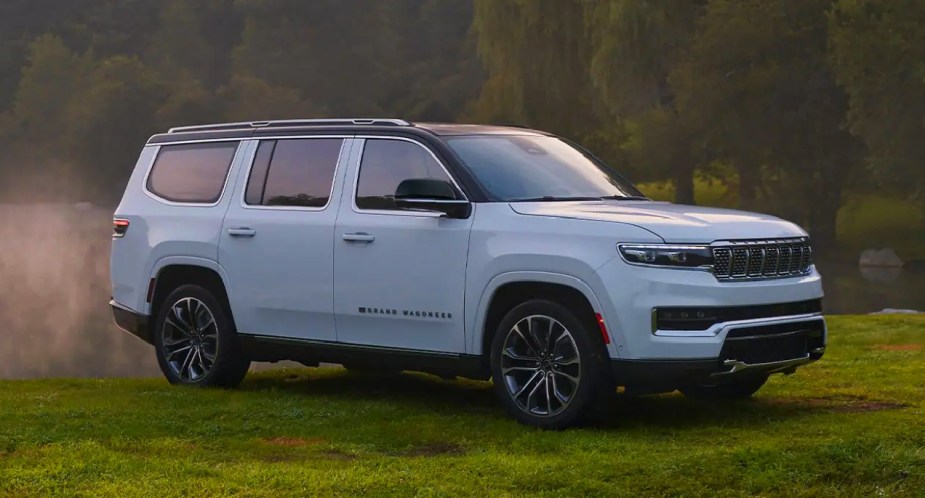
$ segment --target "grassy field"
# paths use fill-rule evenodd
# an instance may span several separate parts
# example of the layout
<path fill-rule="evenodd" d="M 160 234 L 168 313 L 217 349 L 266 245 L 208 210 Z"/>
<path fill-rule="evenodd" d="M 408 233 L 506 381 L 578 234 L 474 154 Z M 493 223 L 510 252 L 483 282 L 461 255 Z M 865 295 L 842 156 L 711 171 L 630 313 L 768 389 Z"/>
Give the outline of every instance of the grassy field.
<path fill-rule="evenodd" d="M 921 207 L 910 201 L 874 194 L 850 194 L 838 213 L 836 230 L 842 253 L 853 262 L 863 249 L 889 247 L 894 249 L 903 259 L 925 261 L 925 219 Z M 736 195 L 727 191 L 726 186 L 719 181 L 707 182 L 699 178 L 695 184 L 695 200 L 700 205 L 736 208 Z M 674 188 L 669 182 L 639 184 L 639 188 L 653 199 L 670 201 L 674 200 Z"/>
<path fill-rule="evenodd" d="M 925 496 L 925 318 L 912 316 L 832 316 L 827 357 L 789 377 L 776 376 L 753 400 L 720 404 L 690 401 L 677 394 L 616 400 L 610 416 L 588 426 L 556 433 L 536 431 L 507 419 L 486 383 L 442 381 L 425 375 L 405 374 L 394 380 L 355 377 L 338 368 L 289 370 L 252 375 L 238 391 L 204 390 L 169 387 L 164 380 L 53 380 L 0 382 L 0 495 L 23 496 L 62 494 L 125 496 L 300 495 L 494 496 L 531 494 L 550 496 L 622 495 Z"/>

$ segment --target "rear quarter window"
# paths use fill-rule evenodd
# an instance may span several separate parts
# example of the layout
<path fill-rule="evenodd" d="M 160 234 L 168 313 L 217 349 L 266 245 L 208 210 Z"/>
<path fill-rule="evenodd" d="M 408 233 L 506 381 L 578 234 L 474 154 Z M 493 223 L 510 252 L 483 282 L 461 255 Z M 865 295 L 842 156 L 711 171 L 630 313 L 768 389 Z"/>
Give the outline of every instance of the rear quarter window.
<path fill-rule="evenodd" d="M 217 142 L 213 143 L 172 145 L 161 146 L 148 177 L 146 185 L 148 191 L 161 198 L 174 202 L 211 204 L 217 202 L 221 197 L 232 161 L 238 146 L 238 142 Z"/>

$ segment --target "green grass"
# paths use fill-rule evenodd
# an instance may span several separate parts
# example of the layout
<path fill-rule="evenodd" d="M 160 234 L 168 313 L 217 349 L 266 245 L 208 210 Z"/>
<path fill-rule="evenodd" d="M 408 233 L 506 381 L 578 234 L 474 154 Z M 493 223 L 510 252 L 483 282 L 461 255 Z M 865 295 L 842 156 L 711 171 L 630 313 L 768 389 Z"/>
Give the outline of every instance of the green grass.
<path fill-rule="evenodd" d="M 0 496 L 42 496 L 52 494 L 108 496 L 302 495 L 493 496 L 532 494 L 550 496 L 616 495 L 925 496 L 925 318 L 910 316 L 841 316 L 831 318 L 829 351 L 824 359 L 789 377 L 777 376 L 751 401 L 725 403 L 692 402 L 677 394 L 617 400 L 609 416 L 589 426 L 560 432 L 541 432 L 508 420 L 485 383 L 444 381 L 425 375 L 405 374 L 394 381 L 349 375 L 340 368 L 292 370 L 251 375 L 240 389 L 229 391 L 170 387 L 162 379 L 0 381 Z"/>
<path fill-rule="evenodd" d="M 837 238 L 843 247 L 839 253 L 854 262 L 863 249 L 888 247 L 893 249 L 905 260 L 916 260 L 925 261 L 925 214 L 919 205 L 907 200 L 876 194 L 849 194 L 838 213 L 836 224 Z M 735 208 L 737 197 L 734 192 L 729 192 L 722 182 L 697 179 L 695 183 L 695 199 L 698 204 L 718 207 Z M 653 199 L 669 201 L 674 200 L 674 187 L 669 181 L 639 184 L 640 190 Z"/>

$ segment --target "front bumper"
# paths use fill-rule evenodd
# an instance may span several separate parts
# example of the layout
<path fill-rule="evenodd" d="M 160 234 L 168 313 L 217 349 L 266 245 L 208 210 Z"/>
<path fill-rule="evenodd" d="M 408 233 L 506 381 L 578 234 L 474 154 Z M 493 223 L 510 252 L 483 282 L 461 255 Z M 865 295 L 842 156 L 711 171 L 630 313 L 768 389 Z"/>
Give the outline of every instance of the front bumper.
<path fill-rule="evenodd" d="M 149 344 L 154 344 L 150 333 L 148 316 L 136 312 L 120 304 L 111 299 L 110 306 L 115 324 L 121 329 L 135 336 Z"/>
<path fill-rule="evenodd" d="M 819 360 L 825 352 L 826 331 L 824 319 L 820 316 L 805 319 L 730 328 L 718 358 L 682 360 L 639 360 L 611 359 L 612 374 L 617 384 L 641 392 L 664 392 L 688 385 L 709 384 L 728 382 L 744 377 L 777 373 L 793 373 L 797 367 Z"/>
<path fill-rule="evenodd" d="M 596 285 L 603 287 L 598 293 L 607 297 L 601 300 L 602 309 L 613 343 L 610 350 L 611 357 L 623 361 L 676 361 L 683 365 L 688 362 L 719 361 L 727 338 L 734 330 L 758 326 L 771 326 L 797 322 L 822 320 L 820 312 L 791 312 L 782 316 L 765 316 L 761 318 L 726 319 L 703 330 L 657 330 L 652 310 L 671 307 L 708 308 L 772 305 L 818 300 L 823 294 L 820 275 L 814 269 L 806 275 L 770 280 L 725 282 L 718 281 L 712 274 L 702 271 L 644 267 L 627 264 L 619 258 L 615 258 L 597 270 Z"/>

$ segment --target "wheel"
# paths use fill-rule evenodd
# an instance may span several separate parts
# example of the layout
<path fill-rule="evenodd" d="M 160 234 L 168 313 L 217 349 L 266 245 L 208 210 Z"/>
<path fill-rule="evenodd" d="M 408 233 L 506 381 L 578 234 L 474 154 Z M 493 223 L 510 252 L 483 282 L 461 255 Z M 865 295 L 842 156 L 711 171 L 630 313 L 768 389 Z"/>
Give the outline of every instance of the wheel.
<path fill-rule="evenodd" d="M 231 387 L 238 385 L 246 375 L 250 362 L 238 348 L 236 333 L 227 310 L 206 288 L 195 285 L 185 285 L 176 289 L 166 298 L 157 315 L 153 337 L 159 365 L 167 380 L 173 384 Z"/>
<path fill-rule="evenodd" d="M 593 329 L 560 304 L 545 300 L 531 300 L 515 307 L 502 319 L 491 343 L 491 370 L 495 390 L 508 412 L 520 422 L 545 429 L 561 429 L 572 425 L 591 412 L 607 385 L 605 353 L 601 340 L 592 333 Z"/>
<path fill-rule="evenodd" d="M 686 386 L 679 389 L 686 397 L 700 399 L 742 399 L 749 398 L 763 386 L 769 378 L 766 374 L 758 376 L 745 378 L 723 383 L 695 385 L 691 386 Z"/>

